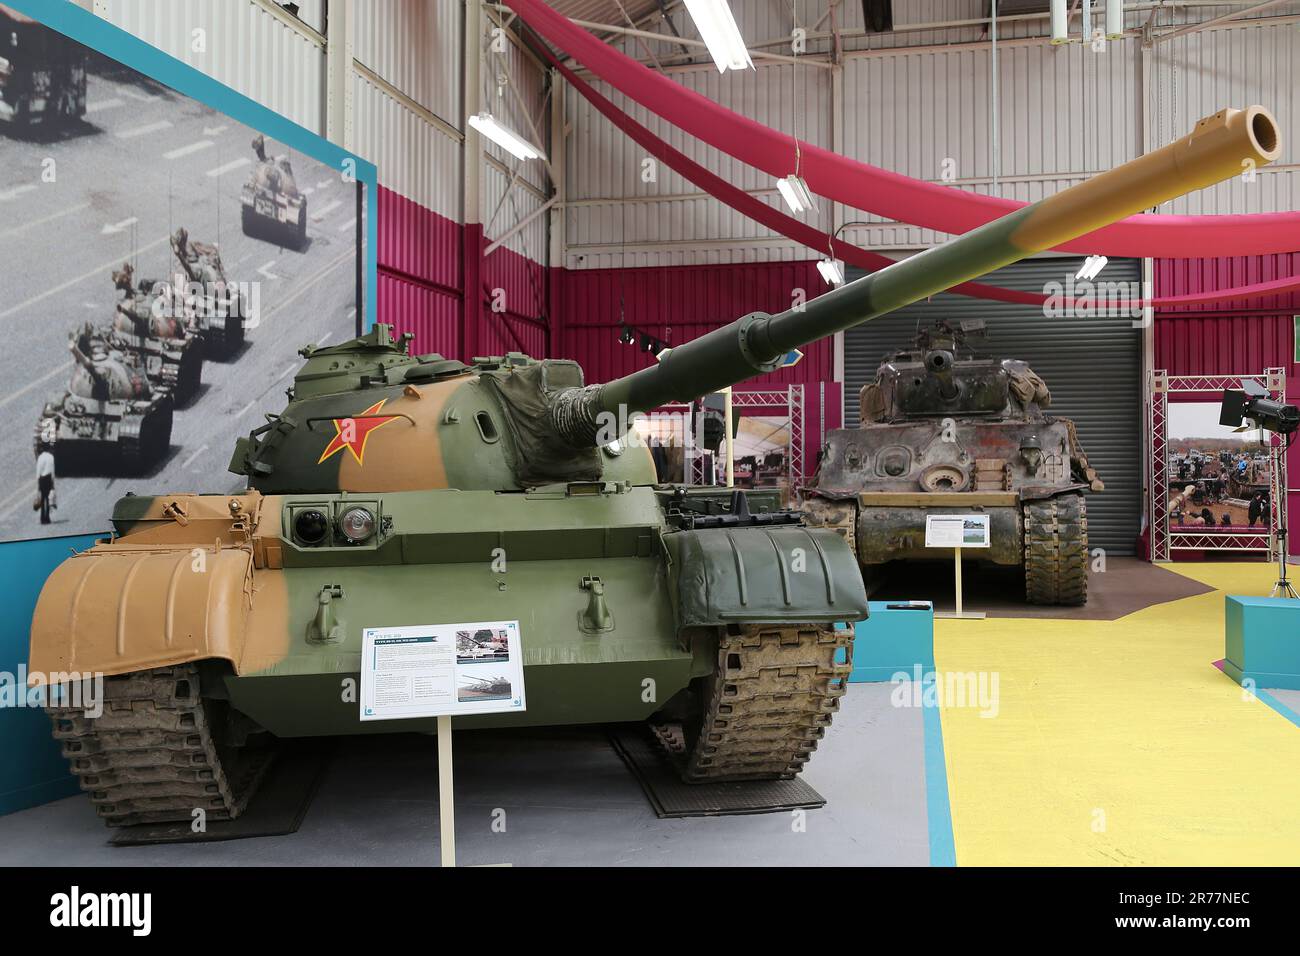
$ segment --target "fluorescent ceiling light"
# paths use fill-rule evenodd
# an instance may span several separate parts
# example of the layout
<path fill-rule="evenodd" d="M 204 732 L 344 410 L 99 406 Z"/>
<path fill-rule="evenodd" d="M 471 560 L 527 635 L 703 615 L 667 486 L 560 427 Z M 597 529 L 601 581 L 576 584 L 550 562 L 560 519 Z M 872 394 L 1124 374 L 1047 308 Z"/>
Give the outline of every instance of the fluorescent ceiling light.
<path fill-rule="evenodd" d="M 842 266 L 836 261 L 829 258 L 824 258 L 817 263 L 818 270 L 828 285 L 837 286 L 844 284 L 845 279 Z"/>
<path fill-rule="evenodd" d="M 535 146 L 498 121 L 489 112 L 485 111 L 467 118 L 469 125 L 521 160 L 544 159 L 544 154 Z"/>
<path fill-rule="evenodd" d="M 787 204 L 794 213 L 799 214 L 812 209 L 814 205 L 813 199 L 805 181 L 801 177 L 792 174 L 777 181 L 777 187 Z"/>
<path fill-rule="evenodd" d="M 753 69 L 752 61 L 727 0 L 685 0 L 685 5 L 720 72 L 724 73 L 728 70 Z"/>
<path fill-rule="evenodd" d="M 1107 256 L 1088 256 L 1080 269 L 1076 274 L 1075 280 L 1092 280 L 1101 272 L 1108 262 Z"/>

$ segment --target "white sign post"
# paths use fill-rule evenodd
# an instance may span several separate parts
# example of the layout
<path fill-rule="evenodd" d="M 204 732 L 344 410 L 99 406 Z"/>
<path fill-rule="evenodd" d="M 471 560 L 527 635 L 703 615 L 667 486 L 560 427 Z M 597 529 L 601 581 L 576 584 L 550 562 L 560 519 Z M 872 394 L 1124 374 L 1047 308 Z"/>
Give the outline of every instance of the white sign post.
<path fill-rule="evenodd" d="M 955 564 L 955 613 L 936 612 L 934 617 L 949 619 L 985 619 L 985 612 L 964 612 L 962 600 L 962 569 L 961 556 L 963 548 L 987 548 L 991 546 L 989 514 L 928 514 L 926 518 L 926 529 L 925 546 L 929 548 L 953 548 Z"/>
<path fill-rule="evenodd" d="M 437 717 L 441 861 L 443 866 L 455 867 L 454 800 L 452 753 L 452 716 L 521 711 L 526 709 L 521 639 L 518 620 L 367 628 L 363 630 L 360 714 L 361 721 Z"/>

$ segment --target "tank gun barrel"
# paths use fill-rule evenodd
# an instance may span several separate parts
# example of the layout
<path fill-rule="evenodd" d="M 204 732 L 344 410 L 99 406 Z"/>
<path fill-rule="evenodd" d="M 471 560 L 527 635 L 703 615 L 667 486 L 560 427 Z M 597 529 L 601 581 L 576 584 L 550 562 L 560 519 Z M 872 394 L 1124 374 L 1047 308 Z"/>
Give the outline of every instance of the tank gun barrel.
<path fill-rule="evenodd" d="M 631 415 L 672 402 L 689 400 L 779 368 L 788 351 L 845 330 L 1198 189 L 1204 188 L 1279 158 L 1280 131 L 1272 114 L 1260 105 L 1244 109 L 1225 109 L 1198 122 L 1190 134 L 1157 150 L 992 221 L 965 234 L 840 287 L 778 315 L 753 313 L 668 351 L 656 365 L 608 383 L 559 392 L 552 406 L 552 420 L 559 433 L 575 448 L 605 443 L 628 431 Z"/>

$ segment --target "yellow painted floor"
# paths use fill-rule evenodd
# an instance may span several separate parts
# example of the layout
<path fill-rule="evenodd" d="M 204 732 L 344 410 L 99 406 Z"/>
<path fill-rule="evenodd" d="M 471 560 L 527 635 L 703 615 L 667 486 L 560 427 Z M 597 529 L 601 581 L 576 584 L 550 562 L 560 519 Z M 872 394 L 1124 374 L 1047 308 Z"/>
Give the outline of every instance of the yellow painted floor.
<path fill-rule="evenodd" d="M 1028 620 L 936 621 L 936 662 L 939 672 L 997 672 L 1000 695 L 998 716 L 980 718 L 978 709 L 945 707 L 941 711 L 956 856 L 960 865 L 1300 865 L 1300 729 L 1243 690 L 1211 665 L 1223 657 L 1224 594 L 1268 595 L 1277 569 L 1262 563 L 1164 565 L 1218 590 L 1139 611 L 1115 621 Z"/>

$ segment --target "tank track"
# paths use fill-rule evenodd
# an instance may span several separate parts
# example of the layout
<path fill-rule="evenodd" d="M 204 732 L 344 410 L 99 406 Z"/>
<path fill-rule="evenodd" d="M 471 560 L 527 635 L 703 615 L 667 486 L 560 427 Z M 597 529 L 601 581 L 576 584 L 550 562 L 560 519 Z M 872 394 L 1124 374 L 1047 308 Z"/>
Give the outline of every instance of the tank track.
<path fill-rule="evenodd" d="M 263 748 L 220 748 L 209 708 L 199 695 L 199 676 L 195 665 L 189 664 L 104 678 L 103 713 L 94 719 L 75 707 L 47 707 L 54 724 L 54 737 L 61 741 L 63 753 L 101 818 L 111 827 L 193 820 L 195 809 L 205 810 L 207 821 L 235 819 L 242 813 L 270 763 L 274 752 Z M 231 760 L 232 751 L 243 759 Z"/>
<path fill-rule="evenodd" d="M 852 665 L 852 630 L 835 630 L 831 624 L 805 623 L 801 624 L 744 624 L 720 633 L 716 670 L 704 683 L 704 702 L 701 725 L 691 741 L 681 724 L 651 724 L 656 737 L 676 761 L 686 782 L 733 781 L 790 778 L 799 773 L 821 740 L 845 692 Z"/>
<path fill-rule="evenodd" d="M 1027 600 L 1030 604 L 1080 606 L 1086 604 L 1088 556 L 1086 503 L 1082 494 L 1070 493 L 1047 499 L 1026 503 L 1024 515 L 1025 583 Z"/>

